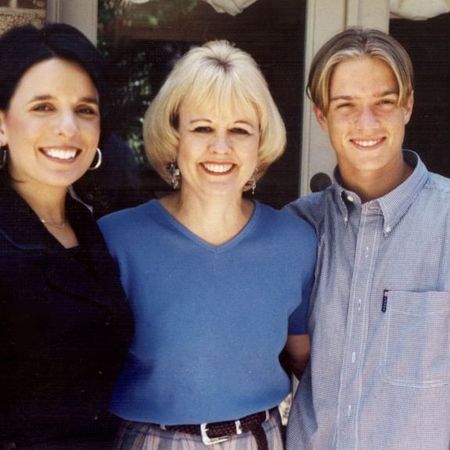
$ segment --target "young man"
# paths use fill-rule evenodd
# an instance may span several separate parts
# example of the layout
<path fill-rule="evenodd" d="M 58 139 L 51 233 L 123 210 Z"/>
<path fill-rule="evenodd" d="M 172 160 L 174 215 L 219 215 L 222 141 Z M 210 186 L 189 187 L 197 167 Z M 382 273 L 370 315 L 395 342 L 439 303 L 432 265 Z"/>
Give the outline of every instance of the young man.
<path fill-rule="evenodd" d="M 429 172 L 416 153 L 402 149 L 404 129 L 410 118 L 413 104 L 413 75 L 410 59 L 402 46 L 387 34 L 373 30 L 350 29 L 337 35 L 324 45 L 313 60 L 307 89 L 318 121 L 329 137 L 338 161 L 334 184 L 324 191 L 298 200 L 287 207 L 314 225 L 319 241 L 316 282 L 311 299 L 309 329 L 312 342 L 311 359 L 299 386 L 290 416 L 287 435 L 287 450 L 450 450 L 450 180 Z"/>

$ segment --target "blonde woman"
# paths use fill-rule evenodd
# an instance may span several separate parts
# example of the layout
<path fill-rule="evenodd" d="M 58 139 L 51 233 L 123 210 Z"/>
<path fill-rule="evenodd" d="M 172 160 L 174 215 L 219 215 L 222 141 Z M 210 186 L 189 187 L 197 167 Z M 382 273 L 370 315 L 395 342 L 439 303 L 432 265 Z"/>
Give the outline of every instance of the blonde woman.
<path fill-rule="evenodd" d="M 124 420 L 116 449 L 202 448 L 214 443 L 220 448 L 282 449 L 277 406 L 290 390 L 290 380 L 280 365 L 279 356 L 289 340 L 288 348 L 297 367 L 301 367 L 307 355 L 295 353 L 297 340 L 305 340 L 307 307 L 316 253 L 315 234 L 308 225 L 294 217 L 243 197 L 243 190 L 255 189 L 257 181 L 283 152 L 285 145 L 285 128 L 262 75 L 255 62 L 248 54 L 221 40 L 190 50 L 177 64 L 146 113 L 144 131 L 148 156 L 155 169 L 175 189 L 171 195 L 106 217 L 99 222 L 110 250 L 120 267 L 122 282 L 136 318 L 136 333 L 130 349 L 128 362 L 117 384 L 111 410 Z"/>

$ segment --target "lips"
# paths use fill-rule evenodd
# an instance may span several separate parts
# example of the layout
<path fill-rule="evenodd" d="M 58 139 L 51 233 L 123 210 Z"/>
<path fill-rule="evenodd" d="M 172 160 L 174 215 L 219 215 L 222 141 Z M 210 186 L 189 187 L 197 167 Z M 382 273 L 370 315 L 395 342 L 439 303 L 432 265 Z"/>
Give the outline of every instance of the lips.
<path fill-rule="evenodd" d="M 72 148 L 68 149 L 58 148 L 40 148 L 41 152 L 50 159 L 60 161 L 71 161 L 75 159 L 79 152 L 79 150 Z"/>
<path fill-rule="evenodd" d="M 369 150 L 377 148 L 378 146 L 384 142 L 385 138 L 386 137 L 381 137 L 383 138 L 365 139 L 351 139 L 351 142 L 360 148 Z"/>
<path fill-rule="evenodd" d="M 205 170 L 207 172 L 211 174 L 220 175 L 228 174 L 229 173 L 233 170 L 234 166 L 234 164 L 230 163 L 202 163 L 201 165 Z"/>

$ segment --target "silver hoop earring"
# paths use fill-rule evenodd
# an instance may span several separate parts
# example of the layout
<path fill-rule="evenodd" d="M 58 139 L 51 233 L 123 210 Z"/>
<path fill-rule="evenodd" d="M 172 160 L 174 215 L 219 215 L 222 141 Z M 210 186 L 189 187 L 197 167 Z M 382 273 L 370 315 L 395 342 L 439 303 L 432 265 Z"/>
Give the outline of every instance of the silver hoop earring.
<path fill-rule="evenodd" d="M 1 169 L 5 168 L 7 159 L 7 153 L 8 147 L 5 145 L 0 147 L 0 169 Z"/>
<path fill-rule="evenodd" d="M 172 162 L 167 165 L 167 169 L 169 173 L 171 178 L 170 183 L 173 189 L 175 190 L 179 188 L 181 176 L 181 173 L 178 167 L 176 162 Z"/>
<path fill-rule="evenodd" d="M 101 166 L 102 162 L 102 153 L 100 149 L 98 147 L 96 150 L 97 159 L 96 163 L 92 166 L 89 167 L 89 170 L 95 170 L 99 168 Z"/>

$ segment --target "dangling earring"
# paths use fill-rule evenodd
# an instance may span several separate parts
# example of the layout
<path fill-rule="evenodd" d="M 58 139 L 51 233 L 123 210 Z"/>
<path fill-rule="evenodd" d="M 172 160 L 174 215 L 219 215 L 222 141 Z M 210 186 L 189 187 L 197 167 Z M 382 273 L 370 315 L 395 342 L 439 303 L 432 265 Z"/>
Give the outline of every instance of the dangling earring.
<path fill-rule="evenodd" d="M 96 150 L 97 159 L 96 163 L 92 166 L 89 167 L 89 170 L 95 170 L 99 168 L 101 166 L 102 162 L 102 153 L 100 149 L 98 147 Z"/>
<path fill-rule="evenodd" d="M 173 189 L 175 190 L 179 188 L 180 182 L 181 174 L 176 162 L 172 162 L 167 165 L 167 169 L 170 175 L 171 179 L 170 183 Z"/>
<path fill-rule="evenodd" d="M 0 148 L 0 169 L 2 169 L 6 166 L 7 156 L 7 152 L 8 148 L 7 145 L 2 145 Z"/>
<path fill-rule="evenodd" d="M 257 185 L 256 176 L 258 172 L 258 168 L 255 168 L 255 169 L 248 183 L 248 184 L 250 188 L 252 196 L 253 195 L 255 194 L 256 186 Z"/>

